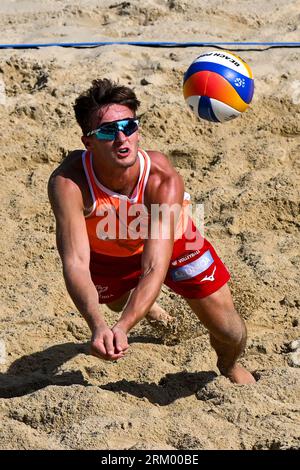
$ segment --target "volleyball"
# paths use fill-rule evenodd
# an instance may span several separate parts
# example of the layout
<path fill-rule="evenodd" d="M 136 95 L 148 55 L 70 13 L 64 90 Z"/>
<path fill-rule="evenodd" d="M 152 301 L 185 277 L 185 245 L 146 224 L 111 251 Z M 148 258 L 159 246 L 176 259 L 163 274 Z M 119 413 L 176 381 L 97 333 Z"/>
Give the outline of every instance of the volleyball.
<path fill-rule="evenodd" d="M 184 74 L 183 93 L 187 104 L 197 117 L 213 122 L 223 122 L 231 120 L 237 117 L 247 109 L 252 99 L 254 91 L 254 83 L 252 71 L 248 64 L 235 54 L 225 51 L 223 52 L 213 51 L 204 53 L 195 59 Z"/>

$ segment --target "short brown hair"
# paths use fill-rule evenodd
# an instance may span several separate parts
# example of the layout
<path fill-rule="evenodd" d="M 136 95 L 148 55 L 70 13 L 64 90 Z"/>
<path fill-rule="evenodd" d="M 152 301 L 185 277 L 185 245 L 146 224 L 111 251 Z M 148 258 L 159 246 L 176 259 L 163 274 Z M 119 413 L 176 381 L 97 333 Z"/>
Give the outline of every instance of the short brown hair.
<path fill-rule="evenodd" d="M 110 79 L 105 78 L 103 79 L 97 79 L 92 81 L 92 86 L 78 97 L 75 102 L 74 108 L 76 119 L 84 135 L 93 130 L 91 127 L 91 118 L 94 112 L 103 106 L 109 104 L 119 104 L 124 105 L 131 109 L 135 114 L 140 104 L 133 90 L 127 86 L 123 86 L 111 81 Z"/>

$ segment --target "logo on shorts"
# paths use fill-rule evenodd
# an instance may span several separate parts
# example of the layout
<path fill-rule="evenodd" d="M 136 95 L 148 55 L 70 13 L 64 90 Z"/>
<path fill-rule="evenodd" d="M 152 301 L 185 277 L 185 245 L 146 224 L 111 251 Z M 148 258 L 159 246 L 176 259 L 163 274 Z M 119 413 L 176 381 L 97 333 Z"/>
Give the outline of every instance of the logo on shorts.
<path fill-rule="evenodd" d="M 214 260 L 210 251 L 211 250 L 207 250 L 204 254 L 195 260 L 183 266 L 176 268 L 171 271 L 171 276 L 173 281 L 181 281 L 195 277 L 208 269 L 214 262 Z"/>
<path fill-rule="evenodd" d="M 197 250 L 183 257 L 173 261 L 171 264 L 173 265 L 171 266 L 177 266 L 177 265 L 182 263 L 194 257 L 200 253 L 200 250 Z"/>
<path fill-rule="evenodd" d="M 101 294 L 107 291 L 108 290 L 108 286 L 106 286 L 96 285 L 96 288 L 99 294 Z"/>
<path fill-rule="evenodd" d="M 213 281 L 215 280 L 214 276 L 216 269 L 216 265 L 215 268 L 213 270 L 212 274 L 208 276 L 206 276 L 199 282 L 208 281 Z"/>
<path fill-rule="evenodd" d="M 109 288 L 109 286 L 95 285 L 96 288 L 99 296 L 99 299 L 103 300 L 112 298 L 113 296 L 113 294 L 110 294 L 107 292 Z M 106 291 L 107 295 L 103 295 Z"/>

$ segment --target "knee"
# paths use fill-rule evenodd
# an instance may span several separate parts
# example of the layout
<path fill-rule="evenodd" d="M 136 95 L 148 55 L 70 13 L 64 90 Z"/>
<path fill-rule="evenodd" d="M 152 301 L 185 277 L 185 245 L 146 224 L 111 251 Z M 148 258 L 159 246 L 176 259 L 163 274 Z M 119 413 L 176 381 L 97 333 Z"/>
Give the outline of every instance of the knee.
<path fill-rule="evenodd" d="M 247 335 L 245 322 L 235 310 L 224 316 L 224 320 L 220 322 L 220 323 L 215 330 L 210 332 L 217 339 L 225 343 L 233 345 L 238 345 L 246 343 L 246 337 Z"/>
<path fill-rule="evenodd" d="M 111 310 L 118 313 L 122 311 L 124 308 L 127 302 L 128 298 L 128 295 L 127 297 L 121 298 L 113 302 L 105 304 L 109 307 L 110 311 Z"/>
<path fill-rule="evenodd" d="M 128 300 L 130 294 L 130 290 L 129 292 L 127 292 L 116 300 L 112 302 L 106 304 L 110 310 L 111 310 L 118 313 L 122 311 L 124 308 Z"/>
<path fill-rule="evenodd" d="M 118 304 L 120 303 L 113 303 L 115 302 L 106 304 L 108 308 L 114 312 L 118 313 L 122 311 L 124 305 Z"/>

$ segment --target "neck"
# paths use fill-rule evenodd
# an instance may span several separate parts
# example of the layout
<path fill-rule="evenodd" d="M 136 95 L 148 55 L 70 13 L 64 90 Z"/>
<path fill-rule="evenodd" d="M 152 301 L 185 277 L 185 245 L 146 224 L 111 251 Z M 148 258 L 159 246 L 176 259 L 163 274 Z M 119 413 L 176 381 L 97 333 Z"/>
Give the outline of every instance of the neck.
<path fill-rule="evenodd" d="M 93 167 L 96 177 L 101 184 L 109 189 L 114 192 L 128 196 L 130 196 L 136 186 L 139 177 L 140 171 L 140 162 L 138 157 L 133 165 L 129 167 L 113 168 L 107 168 L 100 159 L 95 158 L 93 154 Z"/>

